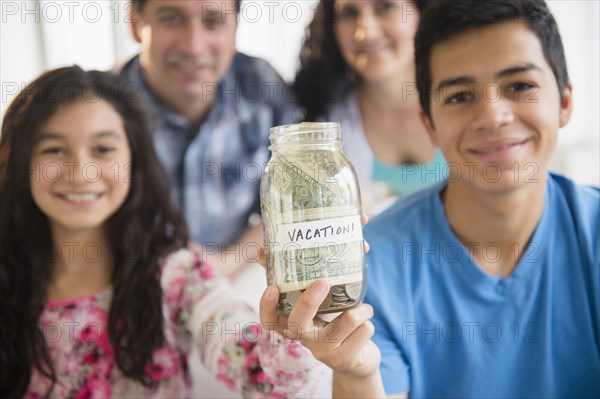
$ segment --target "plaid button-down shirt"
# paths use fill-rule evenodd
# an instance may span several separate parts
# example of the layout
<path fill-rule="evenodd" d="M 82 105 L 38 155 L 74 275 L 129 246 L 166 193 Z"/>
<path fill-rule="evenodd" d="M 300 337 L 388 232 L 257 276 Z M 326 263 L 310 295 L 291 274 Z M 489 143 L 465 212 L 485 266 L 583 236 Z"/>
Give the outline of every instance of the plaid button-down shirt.
<path fill-rule="evenodd" d="M 259 199 L 260 179 L 269 155 L 269 129 L 274 126 L 295 122 L 296 110 L 293 99 L 283 81 L 274 69 L 264 60 L 237 53 L 230 69 L 215 89 L 217 93 L 209 115 L 197 132 L 191 132 L 191 128 L 186 119 L 165 107 L 152 93 L 143 78 L 138 56 L 129 61 L 120 72 L 121 78 L 133 83 L 142 104 L 149 112 L 155 147 L 172 183 L 172 197 L 183 212 L 190 227 L 191 237 L 194 241 L 207 246 L 218 245 L 220 249 L 234 242 L 246 228 L 251 214 L 260 212 Z"/>

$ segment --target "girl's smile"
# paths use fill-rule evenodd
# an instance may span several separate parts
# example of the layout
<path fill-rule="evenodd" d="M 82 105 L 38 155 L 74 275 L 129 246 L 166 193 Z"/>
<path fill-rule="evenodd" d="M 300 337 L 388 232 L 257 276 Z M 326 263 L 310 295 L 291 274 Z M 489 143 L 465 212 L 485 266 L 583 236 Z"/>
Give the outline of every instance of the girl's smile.
<path fill-rule="evenodd" d="M 109 103 L 103 100 L 92 102 L 81 100 L 75 103 L 62 106 L 41 128 L 37 135 L 32 158 L 32 168 L 43 171 L 56 170 L 55 174 L 43 173 L 31 179 L 31 190 L 35 203 L 48 217 L 54 232 L 59 226 L 69 231 L 77 231 L 101 228 L 105 221 L 120 208 L 129 193 L 130 179 L 126 172 L 130 169 L 131 157 L 128 141 L 120 115 Z"/>

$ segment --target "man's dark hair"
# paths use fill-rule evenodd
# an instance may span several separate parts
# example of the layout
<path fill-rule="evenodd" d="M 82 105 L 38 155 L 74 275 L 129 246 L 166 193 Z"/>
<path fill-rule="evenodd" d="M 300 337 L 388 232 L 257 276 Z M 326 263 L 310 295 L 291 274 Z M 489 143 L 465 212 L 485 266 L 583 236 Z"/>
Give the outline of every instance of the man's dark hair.
<path fill-rule="evenodd" d="M 140 11 L 142 10 L 144 6 L 149 0 L 130 0 L 136 11 Z M 241 0 L 236 0 L 236 10 L 239 14 L 240 11 L 241 5 Z"/>
<path fill-rule="evenodd" d="M 434 46 L 468 30 L 484 27 L 498 23 L 512 21 L 516 23 L 524 23 L 540 40 L 544 55 L 554 74 L 557 82 L 561 98 L 569 80 L 561 37 L 555 20 L 547 6 L 543 0 L 492 0 L 488 1 L 472 0 L 438 0 L 431 3 L 422 13 L 420 23 L 415 38 L 415 56 L 417 85 L 421 107 L 428 118 L 431 119 L 430 103 L 431 79 L 431 56 Z"/>

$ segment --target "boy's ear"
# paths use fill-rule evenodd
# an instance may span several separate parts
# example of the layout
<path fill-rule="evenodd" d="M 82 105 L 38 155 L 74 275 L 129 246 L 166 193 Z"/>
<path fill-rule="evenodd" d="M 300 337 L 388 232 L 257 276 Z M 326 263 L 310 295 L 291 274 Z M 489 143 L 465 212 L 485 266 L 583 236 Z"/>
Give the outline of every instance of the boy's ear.
<path fill-rule="evenodd" d="M 572 84 L 569 83 L 563 91 L 562 96 L 562 100 L 560 106 L 559 120 L 561 129 L 569 122 L 572 111 L 573 104 L 572 95 Z"/>
<path fill-rule="evenodd" d="M 133 4 L 130 4 L 131 9 L 129 11 L 129 20 L 131 28 L 132 35 L 134 39 L 137 43 L 141 43 L 141 30 L 143 23 L 141 20 L 140 12 L 138 12 Z"/>
<path fill-rule="evenodd" d="M 422 123 L 426 129 L 429 137 L 431 141 L 435 146 L 439 147 L 439 144 L 436 132 L 432 122 L 429 117 L 425 114 L 423 110 L 421 108 L 420 113 L 420 118 Z"/>

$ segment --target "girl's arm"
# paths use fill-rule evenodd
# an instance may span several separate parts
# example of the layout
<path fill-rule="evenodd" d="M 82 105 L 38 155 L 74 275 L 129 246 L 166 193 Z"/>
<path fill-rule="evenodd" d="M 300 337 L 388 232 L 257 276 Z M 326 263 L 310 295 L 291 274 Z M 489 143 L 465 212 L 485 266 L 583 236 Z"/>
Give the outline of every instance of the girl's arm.
<path fill-rule="evenodd" d="M 326 367 L 314 359 L 309 350 L 296 340 L 285 339 L 278 333 L 263 329 L 255 312 L 244 302 L 235 298 L 225 278 L 217 277 L 210 266 L 203 263 L 190 251 L 182 250 L 168 257 L 163 267 L 162 283 L 169 327 L 183 347 L 193 344 L 197 346 L 201 362 L 214 377 L 233 391 L 241 393 L 245 397 L 315 397 L 327 375 Z"/>

